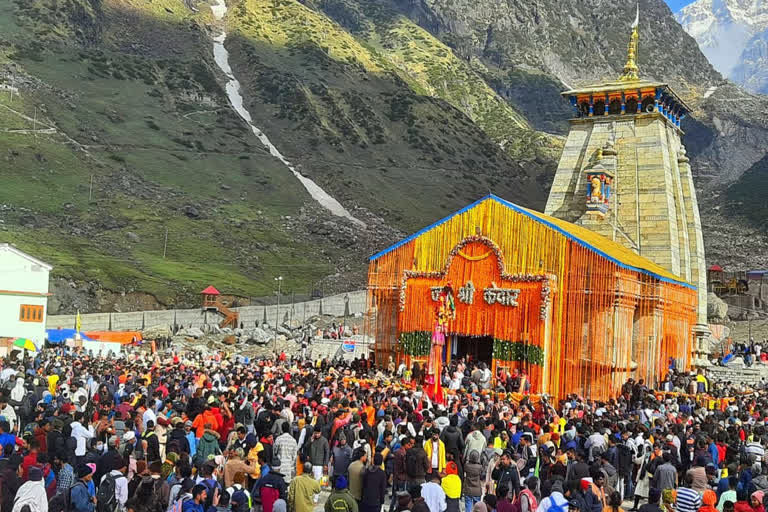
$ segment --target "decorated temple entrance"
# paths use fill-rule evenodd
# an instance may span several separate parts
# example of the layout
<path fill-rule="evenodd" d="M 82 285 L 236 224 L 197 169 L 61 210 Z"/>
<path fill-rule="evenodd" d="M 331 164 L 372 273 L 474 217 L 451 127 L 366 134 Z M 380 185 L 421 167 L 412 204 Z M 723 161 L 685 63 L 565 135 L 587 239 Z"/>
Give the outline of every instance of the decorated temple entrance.
<path fill-rule="evenodd" d="M 456 348 L 455 353 L 451 354 L 451 358 L 464 358 L 472 361 L 485 362 L 490 365 L 492 361 L 494 339 L 490 336 L 479 337 L 463 336 L 456 336 Z"/>
<path fill-rule="evenodd" d="M 497 364 L 510 369 L 518 368 L 528 372 L 532 381 L 540 385 L 543 377 L 543 356 L 549 341 L 552 303 L 556 280 L 551 274 L 507 274 L 499 247 L 489 238 L 472 235 L 456 245 L 445 262 L 442 271 L 428 273 L 405 271 L 400 290 L 400 313 L 398 317 L 398 356 L 413 361 L 423 361 L 427 368 L 428 382 L 433 382 L 445 364 L 455 357 L 469 356 L 473 361 L 485 362 L 495 370 Z"/>

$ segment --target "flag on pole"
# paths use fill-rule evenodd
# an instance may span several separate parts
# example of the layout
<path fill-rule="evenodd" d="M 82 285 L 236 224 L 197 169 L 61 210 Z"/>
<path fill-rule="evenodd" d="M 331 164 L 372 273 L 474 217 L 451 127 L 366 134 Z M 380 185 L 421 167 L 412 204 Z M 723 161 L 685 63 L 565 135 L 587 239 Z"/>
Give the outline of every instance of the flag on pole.
<path fill-rule="evenodd" d="M 81 319 L 80 315 L 79 310 L 77 310 L 75 324 L 75 329 L 78 334 L 81 330 Z"/>
<path fill-rule="evenodd" d="M 636 17 L 631 27 L 633 29 L 638 27 L 639 23 L 639 1 L 637 4 Z"/>

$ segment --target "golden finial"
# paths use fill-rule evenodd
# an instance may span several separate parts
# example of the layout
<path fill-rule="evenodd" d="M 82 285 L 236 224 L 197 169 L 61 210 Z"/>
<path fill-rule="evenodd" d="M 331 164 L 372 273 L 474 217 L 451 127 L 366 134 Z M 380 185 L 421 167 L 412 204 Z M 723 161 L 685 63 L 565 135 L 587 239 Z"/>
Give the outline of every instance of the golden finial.
<path fill-rule="evenodd" d="M 638 30 L 639 24 L 639 2 L 637 5 L 636 18 L 632 25 L 632 32 L 628 46 L 628 54 L 627 61 L 624 67 L 623 72 L 619 80 L 624 81 L 635 81 L 639 80 L 638 69 L 636 62 L 637 55 L 639 34 Z"/>

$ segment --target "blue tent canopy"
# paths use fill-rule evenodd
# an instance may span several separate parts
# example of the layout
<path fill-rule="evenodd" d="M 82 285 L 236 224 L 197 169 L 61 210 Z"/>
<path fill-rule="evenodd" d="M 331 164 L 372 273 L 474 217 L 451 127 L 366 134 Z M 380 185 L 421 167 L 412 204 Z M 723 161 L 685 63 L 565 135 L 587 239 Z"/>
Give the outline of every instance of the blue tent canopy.
<path fill-rule="evenodd" d="M 46 329 L 46 338 L 49 343 L 54 344 L 59 344 L 64 343 L 68 339 L 74 339 L 76 335 L 76 329 Z M 81 331 L 80 334 L 80 338 L 85 341 L 92 341 L 85 336 Z"/>

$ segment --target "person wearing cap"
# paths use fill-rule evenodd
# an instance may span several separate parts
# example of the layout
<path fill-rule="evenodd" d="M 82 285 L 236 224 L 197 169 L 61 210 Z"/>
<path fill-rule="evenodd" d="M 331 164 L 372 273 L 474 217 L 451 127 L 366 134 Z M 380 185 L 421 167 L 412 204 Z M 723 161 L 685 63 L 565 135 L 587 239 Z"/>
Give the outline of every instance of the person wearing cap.
<path fill-rule="evenodd" d="M 86 464 L 81 464 L 77 469 L 77 480 L 74 484 L 68 491 L 70 494 L 70 501 L 73 512 L 93 512 L 95 507 L 96 498 L 90 495 L 88 489 L 88 483 L 92 478 L 92 470 Z"/>
<path fill-rule="evenodd" d="M 344 475 L 346 477 L 348 474 L 348 469 L 352 459 L 352 449 L 347 443 L 347 439 L 343 432 L 338 437 L 338 443 L 332 450 L 331 458 L 329 463 L 333 470 L 332 475 L 336 477 Z"/>
<path fill-rule="evenodd" d="M 453 461 L 448 461 L 445 470 L 446 476 L 441 479 L 441 486 L 446 496 L 447 512 L 459 512 L 459 502 L 462 490 L 462 483 L 460 477 L 458 476 L 459 470 L 458 465 Z"/>
<path fill-rule="evenodd" d="M 125 475 L 127 471 L 127 463 L 121 457 L 120 461 L 114 464 L 120 465 L 118 469 L 113 469 L 103 476 L 101 478 L 99 484 L 101 485 L 108 479 L 113 479 L 115 483 L 115 498 L 120 510 L 122 510 L 128 500 L 128 481 Z"/>
<path fill-rule="evenodd" d="M 333 489 L 326 502 L 324 508 L 324 512 L 359 512 L 358 503 L 349 492 L 347 479 L 343 476 L 339 476 L 334 479 Z"/>
<path fill-rule="evenodd" d="M 141 436 L 141 440 L 142 448 L 148 462 L 160 461 L 161 459 L 159 439 L 155 431 L 155 424 L 153 420 L 148 420 L 146 423 L 146 429 Z"/>
<path fill-rule="evenodd" d="M 43 482 L 43 473 L 40 467 L 36 466 L 31 466 L 28 472 L 28 481 L 21 485 L 18 490 L 14 499 L 12 512 L 20 512 L 25 505 L 29 507 L 32 511 L 43 511 L 48 509 L 48 501 Z"/>
<path fill-rule="evenodd" d="M 166 452 L 174 452 L 178 454 L 185 453 L 190 453 L 190 448 L 185 429 L 183 419 L 175 415 L 171 420 L 172 429 L 170 431 L 167 438 Z"/>
<path fill-rule="evenodd" d="M 0 393 L 0 416 L 4 417 L 8 423 L 10 427 L 5 432 L 12 433 L 18 432 L 18 421 L 16 413 L 14 408 L 8 403 L 8 399 L 4 393 Z"/>
<path fill-rule="evenodd" d="M 187 446 L 189 450 L 190 457 L 194 457 L 197 451 L 197 441 L 196 432 L 193 428 L 193 422 L 187 419 L 183 424 L 184 429 L 187 441 Z"/>

